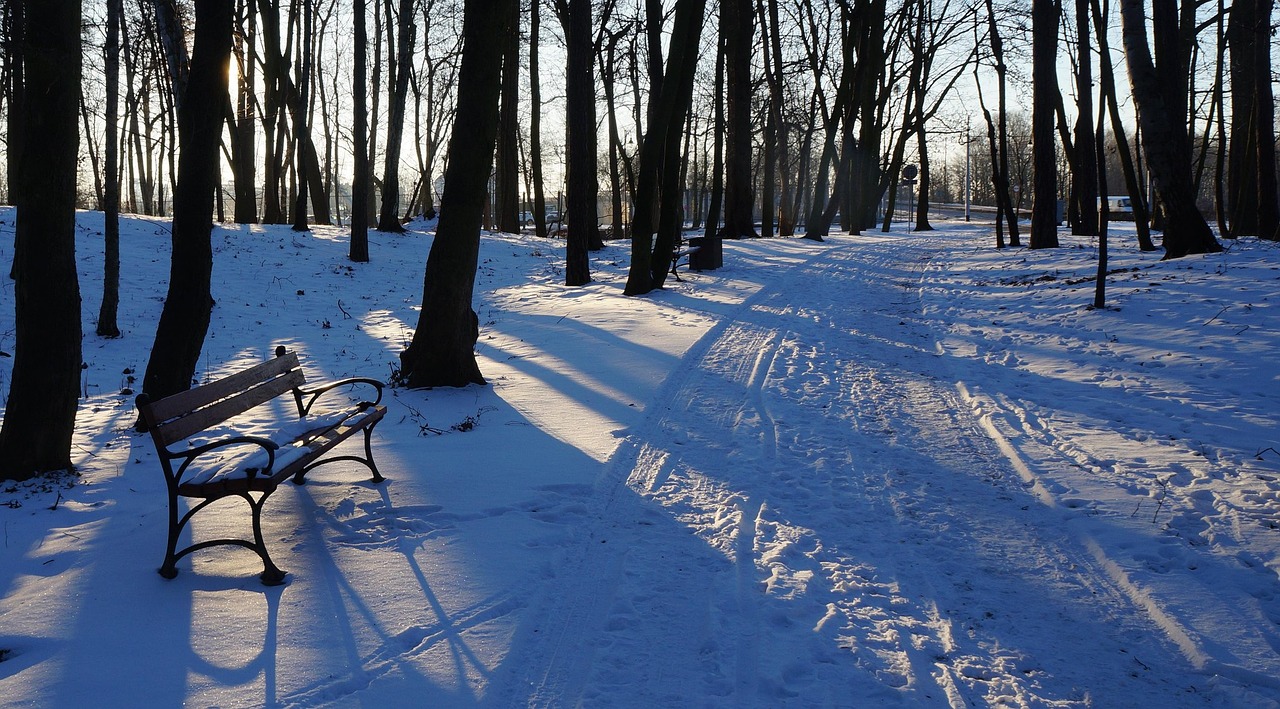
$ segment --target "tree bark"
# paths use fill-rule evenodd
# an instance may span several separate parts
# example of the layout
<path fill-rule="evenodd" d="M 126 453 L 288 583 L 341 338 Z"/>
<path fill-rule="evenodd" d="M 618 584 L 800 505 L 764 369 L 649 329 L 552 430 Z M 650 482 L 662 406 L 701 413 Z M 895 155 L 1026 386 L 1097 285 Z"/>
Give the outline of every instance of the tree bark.
<path fill-rule="evenodd" d="M 22 143 L 25 132 L 22 122 L 24 113 L 25 79 L 23 56 L 25 3 L 10 1 L 3 4 L 5 43 L 4 50 L 5 84 L 4 88 L 9 107 L 7 126 L 8 150 L 7 173 L 8 203 L 17 204 L 22 183 L 21 172 Z"/>
<path fill-rule="evenodd" d="M 1073 192 L 1076 204 L 1076 219 L 1072 225 L 1074 235 L 1098 235 L 1099 164 L 1095 158 L 1092 91 L 1093 82 L 1089 0 L 1076 0 L 1075 5 L 1077 44 L 1077 119 L 1075 125 L 1076 172 L 1073 176 Z"/>
<path fill-rule="evenodd" d="M 495 161 L 495 173 L 496 221 L 499 231 L 518 234 L 520 230 L 518 138 L 519 128 L 519 43 L 518 39 L 519 11 L 518 6 L 511 9 L 512 16 L 507 21 L 508 32 L 516 33 L 517 37 L 503 40 L 503 64 L 500 94 L 499 123 Z"/>
<path fill-rule="evenodd" d="M 1222 250 L 1197 206 L 1189 168 L 1190 138 L 1177 106 L 1168 106 L 1164 86 L 1170 84 L 1185 86 L 1186 76 L 1171 76 L 1157 70 L 1148 47 L 1145 15 L 1142 0 L 1121 0 L 1123 38 L 1132 89 L 1146 148 L 1147 162 L 1155 189 L 1166 210 L 1168 218 L 1164 235 L 1165 258 L 1177 258 L 1192 254 L 1218 252 Z"/>
<path fill-rule="evenodd" d="M 715 237 L 722 219 L 724 190 L 724 171 L 725 102 L 724 98 L 725 74 L 725 48 L 723 40 L 724 31 L 722 28 L 717 37 L 717 49 L 712 100 L 713 106 L 713 118 L 712 125 L 713 147 L 711 162 L 709 168 L 712 176 L 705 230 L 705 237 Z M 723 25 L 724 19 L 722 14 L 720 21 Z"/>
<path fill-rule="evenodd" d="M 502 64 L 502 49 L 493 47 L 494 40 L 515 41 L 515 32 L 509 32 L 506 26 L 514 0 L 467 0 L 464 10 L 464 47 L 458 87 L 457 113 L 449 146 L 449 155 L 469 157 L 449 160 L 445 178 L 446 209 L 442 210 L 436 236 L 427 260 L 422 307 L 412 343 L 401 355 L 401 369 L 396 379 L 409 387 L 456 386 L 486 383 L 475 360 L 474 347 L 478 337 L 478 317 L 471 307 L 478 259 L 481 218 L 496 141 Z"/>
<path fill-rule="evenodd" d="M 400 193 L 399 166 L 407 99 L 415 32 L 413 20 L 413 0 L 400 0 L 398 12 L 396 53 L 391 72 L 394 85 L 388 127 L 381 208 L 378 231 L 399 233 L 405 230 L 399 219 L 399 201 Z"/>
<path fill-rule="evenodd" d="M 366 0 L 354 0 L 354 29 L 355 35 L 353 85 L 353 175 L 351 188 L 350 239 L 349 260 L 356 262 L 369 262 L 368 233 L 370 189 L 369 171 L 369 139 L 366 77 L 367 39 Z"/>
<path fill-rule="evenodd" d="M 1055 105 L 1058 99 L 1058 86 L 1056 70 L 1057 31 L 1061 12 L 1057 0 L 1032 0 L 1033 86 L 1032 132 L 1034 169 L 1032 220 L 1029 246 L 1033 249 L 1058 247 L 1057 227 L 1057 160 L 1055 127 Z"/>
<path fill-rule="evenodd" d="M 1124 125 L 1121 121 L 1110 50 L 1107 35 L 1108 20 L 1099 0 L 1091 0 L 1094 21 L 1095 35 L 1098 39 L 1100 63 L 1100 95 L 1105 101 L 1125 181 L 1127 193 L 1130 197 L 1140 250 L 1146 252 L 1157 250 L 1150 237 L 1150 220 L 1146 197 L 1138 176 L 1138 171 L 1131 153 Z"/>
<path fill-rule="evenodd" d="M 994 0 L 986 0 L 989 32 L 998 83 L 997 110 L 997 135 L 999 164 L 996 179 L 997 203 L 1003 207 L 1002 212 L 1008 231 L 1008 242 L 1010 246 L 1016 247 L 1021 245 L 1017 215 L 1011 192 L 1011 173 L 1009 165 L 1010 151 L 1008 137 L 1007 75 L 1008 73 L 1002 37 L 999 31 Z"/>
<path fill-rule="evenodd" d="M 536 236 L 547 238 L 546 205 L 541 147 L 541 113 L 542 107 L 540 81 L 539 47 L 541 22 L 540 3 L 534 1 L 531 6 L 529 62 L 530 70 L 530 94 L 532 106 L 530 120 L 530 158 L 533 187 L 533 214 Z"/>
<path fill-rule="evenodd" d="M 106 132 L 104 149 L 105 181 L 103 198 L 104 224 L 104 266 L 103 295 L 95 332 L 102 337 L 120 337 L 117 321 L 119 298 L 120 264 L 119 203 L 119 134 L 117 125 L 119 120 L 119 28 L 122 20 L 123 0 L 107 0 L 107 25 L 105 57 L 106 100 L 105 113 Z"/>
<path fill-rule="evenodd" d="M 24 66 L 23 82 L 37 90 L 29 91 L 20 107 L 23 150 L 19 170 L 24 184 L 18 194 L 15 259 L 15 351 L 5 415 L 0 428 L 0 479 L 24 480 L 38 473 L 71 468 L 70 451 L 76 413 L 81 362 L 81 318 L 75 254 L 75 209 L 81 57 L 80 36 L 81 7 L 79 0 L 26 0 L 22 3 L 26 24 L 21 50 Z"/>
<path fill-rule="evenodd" d="M 702 30 L 705 0 L 677 0 L 666 71 L 661 81 L 662 90 L 650 114 L 650 125 L 642 144 L 636 192 L 636 207 L 632 232 L 632 260 L 624 295 L 642 295 L 662 286 L 670 266 L 675 234 L 663 228 L 679 210 L 680 195 L 660 191 L 662 184 L 668 184 L 661 172 L 678 172 L 677 158 L 679 153 L 680 130 L 690 105 L 697 60 L 697 45 Z M 652 237 L 655 231 L 655 211 L 660 211 L 657 240 Z"/>
<path fill-rule="evenodd" d="M 733 239 L 757 236 L 753 215 L 754 200 L 752 174 L 752 161 L 751 100 L 753 91 L 751 72 L 752 39 L 754 32 L 754 14 L 750 0 L 721 0 L 721 8 L 726 70 L 727 142 L 725 173 L 725 223 L 717 236 Z"/>
<path fill-rule="evenodd" d="M 234 47 L 239 85 L 235 127 L 232 133 L 234 207 L 234 221 L 239 224 L 252 224 L 258 222 L 256 178 L 253 97 L 256 31 L 255 13 L 248 6 L 246 0 L 239 0 L 239 14 L 245 18 L 242 31 L 235 34 Z"/>
<path fill-rule="evenodd" d="M 232 9 L 230 0 L 197 0 L 195 4 L 195 37 L 188 80 L 178 117 L 182 148 L 179 156 L 172 222 L 172 257 L 169 286 L 143 382 L 143 391 L 155 400 L 190 388 L 210 321 L 213 302 L 210 289 L 212 267 L 211 230 L 218 153 L 228 100 L 227 72 L 232 40 Z"/>
<path fill-rule="evenodd" d="M 594 61 L 592 34 L 592 8 L 590 0 L 568 0 L 562 6 L 561 17 L 567 40 L 566 110 L 568 114 L 567 137 L 567 213 L 564 217 L 568 226 L 566 241 L 566 285 L 575 286 L 587 284 L 591 280 L 588 253 L 594 242 L 599 240 L 596 204 L 598 189 L 597 178 Z"/>
<path fill-rule="evenodd" d="M 1232 123 L 1228 171 L 1228 210 L 1232 235 L 1254 234 L 1271 239 L 1277 238 L 1277 216 L 1275 159 L 1274 100 L 1271 85 L 1270 44 L 1270 22 L 1273 0 L 1238 0 L 1232 5 L 1226 38 L 1231 49 Z"/>

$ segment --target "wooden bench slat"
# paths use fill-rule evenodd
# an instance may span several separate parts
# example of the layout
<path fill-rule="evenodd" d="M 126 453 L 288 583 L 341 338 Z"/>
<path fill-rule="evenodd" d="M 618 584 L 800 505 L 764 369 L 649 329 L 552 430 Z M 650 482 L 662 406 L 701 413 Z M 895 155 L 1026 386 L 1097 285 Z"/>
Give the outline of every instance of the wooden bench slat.
<path fill-rule="evenodd" d="M 292 370 L 301 370 L 296 352 L 280 357 L 274 357 L 267 361 L 210 383 L 177 393 L 151 403 L 150 412 L 155 421 L 162 423 L 171 418 L 196 410 L 241 391 L 254 383 L 279 376 Z"/>
<path fill-rule="evenodd" d="M 223 399 L 180 418 L 158 424 L 152 434 L 167 446 L 268 401 L 305 383 L 305 379 L 301 370 L 293 370 L 266 382 L 248 389 L 237 395 Z"/>

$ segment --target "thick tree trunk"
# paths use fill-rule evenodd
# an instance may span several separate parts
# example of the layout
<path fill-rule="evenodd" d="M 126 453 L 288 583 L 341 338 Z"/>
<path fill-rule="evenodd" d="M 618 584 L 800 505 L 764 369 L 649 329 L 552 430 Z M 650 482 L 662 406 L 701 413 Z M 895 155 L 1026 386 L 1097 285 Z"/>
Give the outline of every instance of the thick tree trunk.
<path fill-rule="evenodd" d="M 1059 245 L 1057 233 L 1057 156 L 1055 130 L 1055 105 L 1058 99 L 1057 69 L 1056 64 L 1057 34 L 1060 12 L 1057 0 L 1032 0 L 1033 89 L 1032 129 L 1034 172 L 1033 199 L 1030 249 L 1055 248 Z"/>
<path fill-rule="evenodd" d="M 1096 235 L 1098 231 L 1099 168 L 1095 156 L 1092 91 L 1093 91 L 1091 36 L 1089 21 L 1089 0 L 1076 0 L 1075 5 L 1077 41 L 1077 119 L 1075 125 L 1075 149 L 1077 157 L 1072 183 L 1076 204 L 1076 219 L 1072 225 L 1074 235 Z"/>
<path fill-rule="evenodd" d="M 81 63 L 80 31 L 81 9 L 79 0 L 27 0 L 21 4 L 27 21 L 21 49 L 25 84 L 39 89 L 28 92 L 20 107 L 24 149 L 19 170 L 24 184 L 18 195 L 14 297 L 16 322 L 14 359 L 5 414 L 0 430 L 0 478 L 22 480 L 42 472 L 71 468 L 70 452 L 77 406 L 81 358 L 81 317 L 75 253 L 75 181 L 78 141 L 77 107 L 80 93 Z"/>
<path fill-rule="evenodd" d="M 264 110 L 262 117 L 265 139 L 265 148 L 263 173 L 262 222 L 269 224 L 280 224 L 286 222 L 286 212 L 281 187 L 286 172 L 285 157 L 285 120 L 286 98 L 282 88 L 287 74 L 287 68 L 280 45 L 281 31 L 279 0 L 257 0 L 263 23 L 262 34 L 264 51 L 263 64 L 263 82 L 265 86 Z"/>
<path fill-rule="evenodd" d="M 399 166 L 407 99 L 415 32 L 414 24 L 412 20 L 414 11 L 413 0 L 400 0 L 398 11 L 396 54 L 391 73 L 394 86 L 389 116 L 381 208 L 378 230 L 385 232 L 403 232 L 404 228 L 399 219 L 399 201 L 400 193 Z"/>
<path fill-rule="evenodd" d="M 258 222 L 255 153 L 255 122 L 252 93 L 254 82 L 256 27 L 255 15 L 246 4 L 246 0 L 240 0 L 239 13 L 246 19 L 241 33 L 236 33 L 234 48 L 238 68 L 239 86 L 235 128 L 232 135 L 232 151 L 235 158 L 233 168 L 233 187 L 235 195 L 234 221 L 239 224 L 250 224 Z"/>
<path fill-rule="evenodd" d="M 1143 3 L 1139 0 L 1121 0 L 1121 11 L 1124 43 L 1131 83 L 1147 154 L 1147 162 L 1155 189 L 1166 210 L 1168 218 L 1164 235 L 1165 258 L 1176 258 L 1191 254 L 1218 252 L 1222 250 L 1197 206 L 1189 169 L 1190 138 L 1177 106 L 1169 106 L 1166 102 L 1166 92 L 1162 87 L 1168 84 L 1185 85 L 1186 77 L 1170 76 L 1158 73 L 1149 53 Z"/>
<path fill-rule="evenodd" d="M 1257 16 L 1268 20 L 1254 23 L 1254 86 L 1256 110 L 1259 119 L 1255 122 L 1256 142 L 1258 152 L 1259 178 L 1257 183 L 1259 236 L 1271 240 L 1280 240 L 1280 204 L 1277 192 L 1276 144 L 1275 121 L 1265 117 L 1275 117 L 1275 107 L 1270 49 L 1273 0 L 1254 0 L 1257 4 Z"/>
<path fill-rule="evenodd" d="M 474 347 L 478 337 L 478 319 L 471 307 L 478 259 L 480 224 L 496 140 L 502 64 L 502 49 L 493 47 L 494 38 L 515 42 L 515 33 L 506 27 L 511 8 L 518 0 L 467 0 L 464 11 L 462 64 L 459 77 L 457 111 L 448 153 L 469 158 L 449 160 L 445 178 L 446 208 L 442 211 L 437 233 L 427 260 L 422 307 L 410 347 L 401 353 L 401 371 L 396 379 L 410 387 L 457 386 L 485 383 L 475 359 Z"/>
<path fill-rule="evenodd" d="M 679 153 L 680 130 L 690 105 L 697 60 L 697 45 L 702 29 L 705 0 L 677 0 L 666 74 L 661 80 L 662 90 L 650 113 L 651 121 L 642 144 L 636 192 L 636 207 L 632 232 L 632 260 L 624 295 L 642 295 L 662 286 L 670 266 L 675 234 L 662 228 L 679 209 L 679 195 L 659 192 L 665 182 L 662 173 L 678 172 L 677 157 Z M 658 239 L 651 237 L 655 232 L 655 210 L 662 212 L 657 225 Z"/>
<path fill-rule="evenodd" d="M 508 31 L 516 33 L 516 38 L 503 40 L 503 64 L 500 95 L 499 125 L 495 161 L 495 173 L 496 221 L 498 229 L 503 232 L 516 233 L 520 232 L 519 205 L 518 136 L 519 132 L 519 43 L 518 38 L 519 6 L 511 8 L 512 17 L 507 19 Z"/>
<path fill-rule="evenodd" d="M 1130 150 L 1125 128 L 1121 120 L 1109 45 L 1105 29 L 1109 26 L 1108 18 L 1103 14 L 1099 0 L 1091 0 L 1094 21 L 1095 35 L 1098 39 L 1100 63 L 1100 94 L 1105 101 L 1123 172 L 1127 193 L 1130 197 L 1140 250 L 1148 252 L 1157 249 L 1150 236 L 1150 220 L 1145 192 L 1142 188 L 1132 154 Z"/>
<path fill-rule="evenodd" d="M 175 189 L 172 228 L 173 247 L 169 286 L 143 383 L 143 391 L 155 400 L 190 388 L 210 321 L 213 302 L 210 289 L 212 265 L 211 233 L 217 159 L 228 99 L 227 71 L 232 39 L 232 9 L 230 0 L 197 0 L 195 4 L 195 39 L 188 82 L 178 117 L 182 146 L 178 161 L 178 177 Z"/>
<path fill-rule="evenodd" d="M 590 0 L 568 0 L 568 15 L 562 18 L 567 39 L 566 109 L 568 113 L 567 138 L 567 213 L 564 217 L 568 226 L 566 250 L 566 285 L 575 286 L 587 284 L 591 280 L 588 252 L 599 239 L 596 202 L 598 190 L 597 176 L 594 63 L 592 28 L 592 5 Z"/>
<path fill-rule="evenodd" d="M 354 27 L 355 35 L 353 85 L 353 173 L 351 189 L 350 237 L 349 260 L 356 262 L 369 262 L 368 240 L 369 204 L 370 198 L 369 141 L 366 75 L 367 28 L 365 0 L 354 0 Z"/>
<path fill-rule="evenodd" d="M 1277 229 L 1280 216 L 1277 212 L 1274 119 L 1274 101 L 1271 84 L 1270 45 L 1270 22 L 1273 0 L 1239 0 L 1232 5 L 1226 37 L 1231 48 L 1232 124 L 1228 171 L 1227 200 L 1232 235 L 1256 234 L 1269 239 L 1278 238 Z"/>
<path fill-rule="evenodd" d="M 752 80 L 751 71 L 752 39 L 754 31 L 754 15 L 750 0 L 721 0 L 722 26 L 724 32 L 726 77 L 727 119 L 727 148 L 725 171 L 725 223 L 718 236 L 731 239 L 757 236 L 753 215 L 752 146 L 751 116 Z"/>
<path fill-rule="evenodd" d="M 853 100 L 859 122 L 859 135 L 853 158 L 853 184 L 849 187 L 853 193 L 854 209 L 853 233 L 861 233 L 862 229 L 874 226 L 881 194 L 878 158 L 879 146 L 884 129 L 883 120 L 877 114 L 877 100 L 881 75 L 884 70 L 885 59 L 882 34 L 873 29 L 884 25 L 886 12 L 886 0 L 873 0 L 868 5 L 868 12 L 857 36 L 859 65 L 855 79 L 855 92 Z"/>
<path fill-rule="evenodd" d="M 769 102 L 763 137 L 763 172 L 761 186 L 761 238 L 774 237 L 777 218 L 777 192 L 779 152 L 780 147 L 782 90 L 781 64 L 783 58 L 778 47 L 780 29 L 770 22 L 770 16 L 765 8 L 764 0 L 757 0 L 757 13 L 762 30 L 765 79 L 769 89 Z M 777 0 L 771 0 L 771 4 L 776 14 Z"/>

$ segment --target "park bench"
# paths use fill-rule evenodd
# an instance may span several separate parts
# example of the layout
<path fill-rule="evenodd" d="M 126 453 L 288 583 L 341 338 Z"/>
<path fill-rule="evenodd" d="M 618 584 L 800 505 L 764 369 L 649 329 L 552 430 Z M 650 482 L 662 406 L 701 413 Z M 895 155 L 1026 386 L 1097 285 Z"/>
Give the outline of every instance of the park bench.
<path fill-rule="evenodd" d="M 703 239 L 696 237 L 686 240 L 682 238 L 676 241 L 673 247 L 672 260 L 670 272 L 677 281 L 681 281 L 677 270 L 681 264 L 682 258 L 687 268 L 691 263 L 691 256 L 699 251 L 701 248 L 700 244 Z"/>
<path fill-rule="evenodd" d="M 382 383 L 374 379 L 352 378 L 308 388 L 297 355 L 278 346 L 273 359 L 217 380 L 152 402 L 145 392 L 135 400 L 143 423 L 154 442 L 167 483 L 169 519 L 166 555 L 158 573 L 169 580 L 177 576 L 176 561 L 193 552 L 216 545 L 241 546 L 255 551 L 263 561 L 262 583 L 269 586 L 282 584 L 286 574 L 272 563 L 262 536 L 261 513 L 266 500 L 282 481 L 292 477 L 294 484 L 304 484 L 304 475 L 319 465 L 341 461 L 361 462 L 372 471 L 374 484 L 384 480 L 373 461 L 370 439 L 374 426 L 385 416 L 386 407 L 381 405 Z M 252 512 L 252 539 L 224 538 L 198 541 L 178 550 L 179 536 L 192 517 L 216 501 L 235 496 L 248 502 Z M 230 419 L 290 393 L 299 418 L 269 436 L 237 435 L 233 427 L 222 426 Z M 324 393 L 353 384 L 371 385 L 377 393 L 373 401 L 343 402 L 342 406 L 320 410 L 315 405 Z M 366 455 L 325 456 L 338 444 L 362 430 Z M 180 515 L 179 497 L 200 499 Z"/>

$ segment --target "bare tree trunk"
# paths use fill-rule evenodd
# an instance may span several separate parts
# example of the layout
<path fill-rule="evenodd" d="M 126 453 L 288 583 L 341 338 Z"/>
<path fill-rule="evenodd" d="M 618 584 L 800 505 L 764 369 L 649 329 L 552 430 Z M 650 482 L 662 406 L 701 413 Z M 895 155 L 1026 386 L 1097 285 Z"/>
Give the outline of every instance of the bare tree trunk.
<path fill-rule="evenodd" d="M 251 224 L 258 222 L 256 180 L 253 93 L 255 67 L 256 15 L 247 4 L 247 0 L 239 0 L 239 14 L 245 21 L 242 31 L 235 34 L 234 43 L 234 54 L 238 70 L 239 85 L 235 128 L 232 137 L 234 161 L 233 183 L 235 196 L 234 221 L 240 224 Z"/>
<path fill-rule="evenodd" d="M 1100 208 L 1098 236 L 1098 261 L 1095 280 L 1095 289 L 1093 305 L 1095 309 L 1105 308 L 1106 298 L 1106 280 L 1108 269 L 1108 237 L 1109 205 L 1104 201 Z M 1104 142 L 1104 126 L 1105 102 L 1100 101 L 1099 112 L 1093 144 L 1095 149 L 1092 155 L 1079 154 L 1082 160 L 1094 160 L 1098 177 L 1098 185 L 1102 193 L 1106 195 L 1107 189 L 1106 160 Z M 1077 5 L 1077 11 L 1088 8 L 1081 8 Z"/>
<path fill-rule="evenodd" d="M 369 172 L 369 140 L 366 73 L 367 30 L 366 25 L 366 0 L 354 0 L 354 27 L 355 35 L 353 85 L 353 126 L 352 131 L 353 153 L 353 175 L 351 189 L 352 197 L 350 219 L 351 230 L 349 259 L 356 262 L 369 262 L 368 233 L 370 187 Z"/>
<path fill-rule="evenodd" d="M 710 168 L 712 179 L 705 233 L 706 237 L 714 237 L 718 230 L 721 219 L 724 193 L 724 148 L 725 120 L 724 99 L 725 51 L 722 29 L 717 39 L 717 56 L 715 68 L 715 77 L 712 100 L 714 105 L 712 130 L 713 138 L 713 154 Z"/>
<path fill-rule="evenodd" d="M 517 34 L 516 38 L 503 40 L 503 65 L 500 94 L 499 123 L 495 161 L 495 173 L 496 221 L 499 231 L 517 234 L 520 230 L 518 148 L 519 118 L 519 7 L 515 6 L 509 11 L 514 14 L 506 22 L 509 31 Z"/>
<path fill-rule="evenodd" d="M 79 101 L 81 70 L 80 24 L 81 10 L 79 1 L 24 0 L 20 9 L 26 21 L 21 47 L 24 82 L 34 88 L 20 104 L 23 153 L 18 171 L 25 183 L 19 191 L 15 240 L 15 351 L 5 415 L 0 428 L 0 479 L 25 480 L 38 473 L 71 468 L 70 452 L 76 414 L 82 351 L 80 301 L 75 254 L 75 178 L 78 141 L 77 105 Z"/>
<path fill-rule="evenodd" d="M 104 265 L 103 296 L 95 332 L 102 337 L 120 337 L 117 321 L 120 273 L 119 194 L 119 95 L 119 30 L 122 19 L 123 0 L 107 0 L 107 27 L 105 53 L 106 102 L 104 159 L 105 163 L 104 210 Z"/>
<path fill-rule="evenodd" d="M 25 132 L 23 123 L 25 90 L 25 77 L 23 44 L 25 40 L 25 3 L 12 1 L 3 3 L 5 40 L 4 44 L 5 92 L 9 107 L 7 125 L 8 150 L 7 173 L 8 203 L 18 204 L 20 188 L 23 182 L 20 169 Z"/>
<path fill-rule="evenodd" d="M 725 170 L 725 224 L 716 236 L 733 239 L 758 236 L 754 227 L 753 210 L 751 110 L 752 80 L 750 68 L 754 27 L 754 15 L 750 0 L 721 0 L 726 76 L 727 130 L 727 152 Z M 718 244 L 703 243 L 703 248 L 719 249 Z M 699 252 L 699 260 L 705 255 Z"/>
<path fill-rule="evenodd" d="M 1095 156 L 1092 94 L 1093 90 L 1091 36 L 1089 21 L 1089 0 L 1075 0 L 1077 46 L 1077 117 L 1075 128 L 1076 172 L 1073 176 L 1073 192 L 1076 196 L 1076 219 L 1072 225 L 1074 235 L 1094 235 L 1098 233 L 1099 168 Z"/>
<path fill-rule="evenodd" d="M 389 80 L 395 82 L 388 124 L 387 143 L 384 165 L 383 193 L 378 230 L 386 232 L 403 232 L 404 228 L 399 219 L 399 166 L 404 123 L 415 32 L 413 20 L 413 0 L 400 0 L 398 11 L 396 55 L 391 64 Z"/>
<path fill-rule="evenodd" d="M 679 174 L 680 129 L 690 106 L 697 61 L 697 46 L 702 27 L 706 0 L 677 0 L 666 73 L 660 81 L 662 90 L 650 112 L 650 126 L 644 137 L 637 180 L 636 207 L 632 232 L 632 260 L 624 293 L 628 295 L 641 295 L 662 287 L 670 267 L 672 250 L 675 243 L 674 216 L 679 210 L 679 195 L 660 191 L 660 186 L 674 183 L 675 179 L 664 179 L 662 172 Z M 651 235 L 655 233 L 655 203 L 660 213 L 656 231 L 659 236 L 655 241 Z"/>
<path fill-rule="evenodd" d="M 568 0 L 559 5 L 567 42 L 566 109 L 569 115 L 567 123 L 567 224 L 566 285 L 574 286 L 586 284 L 591 280 L 588 253 L 593 242 L 599 238 L 596 211 L 597 186 L 595 145 L 596 141 L 594 62 L 592 47 L 592 6 L 590 0 Z"/>
<path fill-rule="evenodd" d="M 438 230 L 427 260 L 422 306 L 412 343 L 401 355 L 401 370 L 396 379 L 411 387 L 454 386 L 486 383 L 475 360 L 474 347 L 478 337 L 478 317 L 471 308 L 478 260 L 480 223 L 496 140 L 503 47 L 493 48 L 493 41 L 515 41 L 517 33 L 506 26 L 517 0 L 467 0 L 464 12 L 464 48 L 459 82 L 457 112 L 448 153 L 469 158 L 449 160 L 445 178 L 449 204 L 442 212 Z"/>
<path fill-rule="evenodd" d="M 1171 84 L 1181 86 L 1185 84 L 1185 77 L 1158 72 L 1148 49 L 1146 25 L 1143 4 L 1140 0 L 1121 0 L 1123 37 L 1131 84 L 1146 148 L 1147 162 L 1155 188 L 1168 214 L 1168 220 L 1164 234 L 1165 258 L 1177 258 L 1191 254 L 1218 252 L 1223 248 L 1214 238 L 1203 216 L 1197 207 L 1189 169 L 1189 139 L 1185 122 L 1179 117 L 1186 114 L 1167 103 L 1167 91 L 1162 88 Z"/>
<path fill-rule="evenodd" d="M 1271 85 L 1270 44 L 1270 22 L 1273 0 L 1239 0 L 1232 5 L 1226 38 L 1231 49 L 1232 122 L 1228 180 L 1228 198 L 1231 230 L 1234 235 L 1255 234 L 1270 239 L 1279 239 L 1280 215 L 1277 211 L 1274 120 L 1274 100 Z"/>
<path fill-rule="evenodd" d="M 163 48 L 175 103 L 175 110 L 181 111 L 181 101 L 184 94 L 189 74 L 189 60 L 185 40 L 185 32 L 180 21 L 176 0 L 152 0 L 154 8 L 158 38 Z"/>
<path fill-rule="evenodd" d="M 172 231 L 173 252 L 169 287 L 143 382 L 143 391 L 155 400 L 190 388 L 208 327 L 213 303 L 210 290 L 212 266 L 211 234 L 213 201 L 219 145 L 229 97 L 226 72 L 232 44 L 232 10 L 230 0 L 196 0 L 195 38 L 190 71 L 178 118 L 182 144 L 174 200 Z"/>
<path fill-rule="evenodd" d="M 996 189 L 1000 193 L 997 202 L 1004 207 L 1002 213 L 1007 226 L 1009 237 L 1009 245 L 1016 247 L 1021 245 L 1017 215 L 1010 191 L 1011 183 L 1007 119 L 1008 114 L 1007 101 L 1007 65 L 1005 61 L 1003 41 L 999 32 L 993 0 L 986 0 L 988 15 L 988 26 L 998 82 L 997 111 L 998 109 L 997 130 L 999 168 L 996 180 Z"/>
<path fill-rule="evenodd" d="M 764 151 L 761 197 L 761 237 L 769 238 L 774 236 L 778 210 L 776 206 L 779 154 L 781 149 L 782 121 L 782 66 L 783 58 L 779 46 L 780 28 L 776 26 L 777 18 L 777 0 L 770 1 L 772 13 L 767 12 L 763 0 L 757 0 L 757 11 L 764 41 L 763 53 L 766 81 L 769 87 L 769 104 L 763 137 Z"/>
<path fill-rule="evenodd" d="M 622 176 L 619 167 L 621 160 L 620 155 L 622 148 L 618 125 L 615 95 L 616 75 L 617 71 L 616 54 L 617 44 L 623 37 L 623 31 L 609 34 L 607 47 L 598 52 L 601 71 L 601 82 L 604 88 L 609 148 L 609 163 L 611 206 L 610 228 L 613 239 L 624 237 L 624 206 Z"/>
<path fill-rule="evenodd" d="M 534 2 L 531 7 L 529 62 L 530 70 L 530 94 L 532 107 L 530 119 L 530 159 L 533 176 L 533 215 L 536 235 L 543 238 L 547 237 L 546 204 L 541 148 L 541 113 L 542 107 L 539 70 L 540 14 L 540 3 Z"/>
<path fill-rule="evenodd" d="M 863 228 L 875 226 L 876 212 L 883 191 L 880 187 L 879 146 L 884 129 L 883 122 L 877 115 L 877 101 L 879 90 L 879 75 L 885 65 L 885 52 L 881 33 L 875 29 L 885 25 L 886 0 L 872 0 L 857 34 L 859 64 L 855 78 L 855 95 L 853 100 L 859 123 L 859 136 L 853 157 L 851 189 L 854 203 L 851 233 L 860 233 Z"/>
<path fill-rule="evenodd" d="M 264 112 L 262 117 L 265 136 L 264 179 L 262 204 L 262 222 L 269 224 L 280 224 L 285 222 L 286 216 L 281 189 L 285 171 L 284 156 L 284 115 L 286 99 L 282 88 L 287 69 L 280 45 L 281 25 L 279 10 L 279 0 L 257 0 L 263 24 L 261 33 L 265 55 L 263 59 L 263 82 L 265 86 Z"/>
<path fill-rule="evenodd" d="M 934 227 L 929 223 L 928 214 L 930 201 L 929 194 L 931 189 L 932 179 L 927 141 L 927 133 L 922 120 L 916 132 L 917 138 L 917 153 L 919 157 L 919 178 L 916 203 L 915 224 L 915 231 L 932 231 Z"/>
<path fill-rule="evenodd" d="M 1157 249 L 1150 236 L 1150 220 L 1145 191 L 1142 187 L 1126 135 L 1125 129 L 1121 121 L 1109 45 L 1106 33 L 1108 24 L 1109 8 L 1103 8 L 1098 0 L 1091 0 L 1094 21 L 1095 35 L 1098 39 L 1100 63 L 1100 94 L 1105 100 L 1113 134 L 1115 138 L 1125 180 L 1127 193 L 1130 197 L 1140 250 L 1149 252 Z"/>
<path fill-rule="evenodd" d="M 1056 248 L 1059 244 L 1057 234 L 1057 161 L 1055 133 L 1055 105 L 1058 99 L 1056 56 L 1057 32 L 1061 12 L 1056 0 L 1032 0 L 1033 82 L 1033 107 L 1032 112 L 1033 136 L 1034 184 L 1030 248 Z"/>

